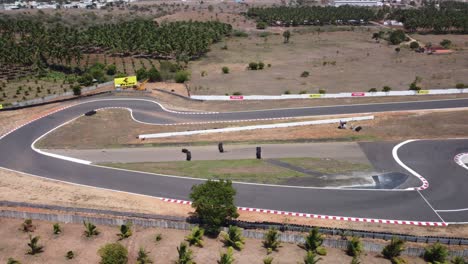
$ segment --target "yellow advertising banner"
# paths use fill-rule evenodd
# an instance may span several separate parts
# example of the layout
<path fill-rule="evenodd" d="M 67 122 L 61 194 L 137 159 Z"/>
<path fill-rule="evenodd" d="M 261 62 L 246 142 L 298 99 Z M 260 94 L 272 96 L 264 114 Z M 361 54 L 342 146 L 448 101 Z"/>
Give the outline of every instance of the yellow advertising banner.
<path fill-rule="evenodd" d="M 321 98 L 322 96 L 322 94 L 310 94 L 309 97 L 312 98 Z"/>
<path fill-rule="evenodd" d="M 1 103 L 0 105 L 0 109 L 3 109 L 3 105 Z"/>
<path fill-rule="evenodd" d="M 429 94 L 429 90 L 420 90 L 419 89 L 418 94 Z"/>
<path fill-rule="evenodd" d="M 116 88 L 119 87 L 129 87 L 133 86 L 137 84 L 137 80 L 136 76 L 130 76 L 126 77 L 120 78 L 115 78 L 114 80 L 114 84 Z"/>

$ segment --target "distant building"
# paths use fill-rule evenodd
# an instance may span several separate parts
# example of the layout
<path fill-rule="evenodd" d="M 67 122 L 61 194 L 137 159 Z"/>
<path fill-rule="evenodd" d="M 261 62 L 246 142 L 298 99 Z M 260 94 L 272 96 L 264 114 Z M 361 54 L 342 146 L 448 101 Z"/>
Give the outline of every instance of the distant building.
<path fill-rule="evenodd" d="M 382 1 L 376 0 L 335 0 L 333 5 L 336 7 L 347 5 L 356 6 L 381 6 L 383 5 Z"/>

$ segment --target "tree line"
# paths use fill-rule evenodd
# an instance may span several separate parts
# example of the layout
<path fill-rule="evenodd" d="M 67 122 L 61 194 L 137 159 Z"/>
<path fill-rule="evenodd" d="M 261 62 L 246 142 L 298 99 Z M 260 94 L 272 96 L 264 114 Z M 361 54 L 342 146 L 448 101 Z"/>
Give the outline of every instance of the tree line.
<path fill-rule="evenodd" d="M 112 24 L 96 25 L 82 30 L 58 24 L 47 25 L 43 22 L 25 18 L 9 18 L 0 20 L 0 64 L 5 66 L 12 65 L 26 65 L 41 69 L 47 68 L 50 64 L 71 66 L 72 61 L 79 65 L 84 53 L 103 52 L 125 56 L 130 55 L 136 55 L 168 59 L 175 59 L 187 62 L 202 55 L 208 51 L 211 44 L 220 41 L 222 37 L 230 34 L 232 29 L 231 25 L 215 21 L 205 22 L 195 22 L 189 21 L 158 24 L 150 20 L 135 19 L 131 21 Z"/>
<path fill-rule="evenodd" d="M 367 7 L 346 6 L 334 7 L 330 6 L 324 7 L 317 6 L 307 7 L 290 7 L 280 6 L 282 7 L 250 8 L 247 12 L 247 16 L 268 24 L 272 26 L 288 26 L 311 25 L 325 25 L 329 24 L 333 25 L 348 24 L 359 24 L 366 23 L 375 17 L 375 10 Z"/>
<path fill-rule="evenodd" d="M 442 2 L 439 7 L 432 4 L 418 9 L 397 9 L 391 12 L 388 17 L 399 21 L 403 23 L 406 30 L 413 32 L 420 31 L 440 33 L 468 33 L 468 3 L 456 2 Z"/>

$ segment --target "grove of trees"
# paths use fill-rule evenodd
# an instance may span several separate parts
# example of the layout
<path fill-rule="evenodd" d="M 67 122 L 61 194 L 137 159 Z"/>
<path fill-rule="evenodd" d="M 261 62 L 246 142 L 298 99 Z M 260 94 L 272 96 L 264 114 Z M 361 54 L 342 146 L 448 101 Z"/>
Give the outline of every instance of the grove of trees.
<path fill-rule="evenodd" d="M 280 7 L 254 8 L 250 8 L 247 13 L 248 17 L 254 18 L 258 21 L 262 21 L 267 23 L 272 26 L 288 26 L 311 25 L 323 25 L 330 24 L 334 25 L 347 24 L 358 24 L 365 23 L 375 17 L 375 12 L 372 8 L 363 7 L 347 6 L 333 7 L 329 6 L 325 7 L 316 6 L 310 7 L 290 7 L 282 6 Z"/>

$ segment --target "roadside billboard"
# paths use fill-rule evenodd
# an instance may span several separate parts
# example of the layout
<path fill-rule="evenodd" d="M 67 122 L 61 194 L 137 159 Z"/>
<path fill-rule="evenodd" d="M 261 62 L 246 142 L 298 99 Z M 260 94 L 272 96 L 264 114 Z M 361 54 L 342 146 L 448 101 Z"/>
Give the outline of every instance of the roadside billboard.
<path fill-rule="evenodd" d="M 114 80 L 114 84 L 116 88 L 123 87 L 131 87 L 137 84 L 137 80 L 136 76 L 127 76 L 129 77 L 115 78 Z"/>

